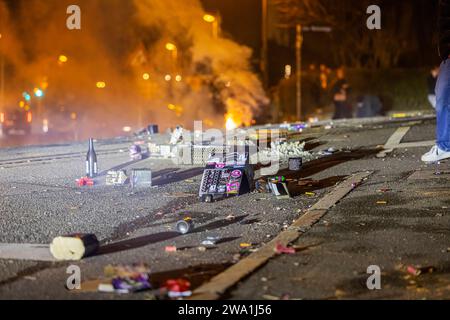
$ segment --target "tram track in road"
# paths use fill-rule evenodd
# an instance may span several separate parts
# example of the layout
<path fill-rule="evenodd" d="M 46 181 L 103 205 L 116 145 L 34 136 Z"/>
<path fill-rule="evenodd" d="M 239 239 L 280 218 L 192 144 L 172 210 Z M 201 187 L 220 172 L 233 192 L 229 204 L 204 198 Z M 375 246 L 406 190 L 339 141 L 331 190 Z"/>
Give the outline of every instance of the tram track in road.
<path fill-rule="evenodd" d="M 0 159 L 0 167 L 19 165 L 36 163 L 40 163 L 44 162 L 57 160 L 72 159 L 86 156 L 85 155 L 85 152 L 79 152 L 63 153 L 50 155 L 40 156 L 35 156 L 14 158 L 5 160 Z M 116 154 L 119 152 L 123 152 L 127 148 L 123 147 L 124 148 L 118 148 L 110 149 L 102 151 L 97 151 L 97 155 L 105 155 Z"/>

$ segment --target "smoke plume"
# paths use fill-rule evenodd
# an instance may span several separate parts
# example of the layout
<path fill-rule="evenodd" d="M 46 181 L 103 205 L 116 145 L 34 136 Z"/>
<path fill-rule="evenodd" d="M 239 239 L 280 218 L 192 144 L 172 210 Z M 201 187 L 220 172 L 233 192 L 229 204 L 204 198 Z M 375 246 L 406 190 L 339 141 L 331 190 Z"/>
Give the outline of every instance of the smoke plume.
<path fill-rule="evenodd" d="M 119 133 L 123 126 L 129 125 L 137 129 L 139 125 L 158 123 L 162 129 L 180 124 L 190 128 L 194 120 L 203 120 L 208 126 L 223 127 L 226 113 L 241 125 L 250 125 L 263 104 L 267 102 L 261 83 L 250 67 L 251 50 L 227 38 L 214 36 L 212 24 L 202 20 L 205 13 L 198 0 L 135 0 L 131 1 L 115 0 L 80 0 L 76 2 L 81 8 L 82 30 L 67 30 L 66 25 L 66 8 L 73 4 L 73 0 L 0 0 L 0 52 L 6 60 L 5 105 L 11 108 L 17 107 L 23 92 L 32 92 L 33 88 L 42 87 L 46 88 L 42 102 L 48 114 L 53 115 L 62 111 L 77 114 L 77 126 L 82 128 L 83 137 L 95 133 L 105 136 Z M 105 82 L 106 88 L 97 88 L 97 82 Z M 67 56 L 67 62 L 57 61 L 61 55 Z M 30 103 L 32 108 L 37 103 L 34 97 Z"/>

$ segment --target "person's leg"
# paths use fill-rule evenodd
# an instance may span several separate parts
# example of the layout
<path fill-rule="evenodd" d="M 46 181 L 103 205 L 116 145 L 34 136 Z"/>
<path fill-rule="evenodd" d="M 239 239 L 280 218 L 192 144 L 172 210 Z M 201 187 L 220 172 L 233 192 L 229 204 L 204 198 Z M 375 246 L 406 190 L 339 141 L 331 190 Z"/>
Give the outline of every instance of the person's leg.
<path fill-rule="evenodd" d="M 353 118 L 353 108 L 351 103 L 346 102 L 345 105 L 345 114 L 344 118 L 351 119 Z"/>
<path fill-rule="evenodd" d="M 334 101 L 335 111 L 333 116 L 333 120 L 339 119 L 341 118 L 341 114 L 340 111 L 341 113 L 340 106 L 340 102 L 336 101 Z"/>
<path fill-rule="evenodd" d="M 436 87 L 436 113 L 437 123 L 436 136 L 437 146 L 443 151 L 450 152 L 450 60 L 447 60 L 442 63 Z"/>
<path fill-rule="evenodd" d="M 339 101 L 337 105 L 338 105 L 338 110 L 339 108 L 338 114 L 338 118 L 336 119 L 344 119 L 345 117 L 345 102 L 343 102 Z"/>
<path fill-rule="evenodd" d="M 427 162 L 436 162 L 441 160 L 450 158 L 450 59 L 448 59 L 442 63 L 436 87 L 436 145 L 427 153 L 422 156 L 422 161 Z"/>

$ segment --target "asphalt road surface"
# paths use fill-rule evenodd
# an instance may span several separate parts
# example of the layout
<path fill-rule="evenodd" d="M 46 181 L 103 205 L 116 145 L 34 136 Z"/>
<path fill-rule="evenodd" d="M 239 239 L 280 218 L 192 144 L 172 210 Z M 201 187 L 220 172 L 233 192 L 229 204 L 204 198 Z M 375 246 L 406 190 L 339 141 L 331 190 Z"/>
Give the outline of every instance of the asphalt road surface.
<path fill-rule="evenodd" d="M 390 121 L 343 122 L 330 129 L 322 126 L 304 131 L 308 148 L 315 152 L 332 147 L 338 150 L 335 154 L 321 157 L 306 164 L 296 177 L 315 181 L 291 199 L 277 200 L 270 194 L 255 192 L 209 204 L 198 202 L 198 192 L 202 171 L 201 167 L 176 166 L 171 160 L 149 158 L 130 166 L 140 168 L 152 168 L 157 186 L 143 190 L 100 185 L 93 187 L 77 187 L 74 181 L 83 174 L 86 145 L 82 143 L 6 148 L 0 149 L 0 244 L 49 244 L 55 236 L 73 233 L 94 233 L 101 241 L 101 249 L 96 255 L 75 263 L 6 259 L 0 259 L 0 299 L 153 299 L 146 292 L 123 295 L 100 293 L 86 289 L 70 291 L 66 289 L 67 267 L 74 264 L 80 267 L 83 282 L 102 278 L 104 267 L 110 264 L 148 263 L 152 272 L 152 282 L 156 288 L 167 279 L 184 278 L 190 280 L 194 289 L 245 257 L 250 249 L 242 250 L 239 244 L 250 243 L 252 250 L 257 250 L 281 232 L 310 207 L 348 176 L 356 172 L 373 171 L 371 176 L 336 205 L 314 226 L 292 244 L 300 250 L 291 255 L 279 255 L 226 292 L 222 299 L 450 299 L 450 166 L 447 161 L 434 166 L 422 163 L 419 158 L 429 147 L 412 147 L 395 149 L 383 159 L 375 157 L 379 150 L 400 126 L 411 126 L 401 143 L 434 140 L 434 120 Z M 129 162 L 128 151 L 132 138 L 100 141 L 96 144 L 100 172 Z M 381 268 L 381 290 L 369 290 L 366 285 L 367 269 L 371 264 Z M 187 216 L 193 217 L 195 229 L 185 236 L 174 232 L 175 222 Z M 201 244 L 208 236 L 216 236 L 221 239 L 215 246 L 200 250 Z M 431 267 L 418 276 L 408 273 L 408 266 Z M 177 246 L 177 252 L 165 252 L 166 246 Z"/>

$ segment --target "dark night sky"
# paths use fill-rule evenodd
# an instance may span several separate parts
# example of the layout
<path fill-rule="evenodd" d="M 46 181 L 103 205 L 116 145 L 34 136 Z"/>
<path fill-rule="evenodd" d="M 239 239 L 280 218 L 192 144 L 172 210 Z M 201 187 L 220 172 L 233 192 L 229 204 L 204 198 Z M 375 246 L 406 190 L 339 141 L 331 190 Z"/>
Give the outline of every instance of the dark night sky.
<path fill-rule="evenodd" d="M 237 41 L 249 46 L 254 50 L 255 66 L 259 66 L 257 62 L 260 56 L 261 40 L 261 0 L 201 0 L 206 10 L 213 12 L 219 11 L 222 17 L 224 31 Z M 436 42 L 437 0 L 389 0 L 395 5 L 404 3 L 413 6 L 414 22 L 411 26 L 413 35 L 417 37 L 418 46 L 402 56 L 399 66 L 408 68 L 415 67 L 426 67 L 438 61 Z M 328 49 L 330 50 L 327 36 L 305 34 L 304 54 L 305 64 L 326 62 L 329 66 L 334 64 L 329 59 Z M 295 60 L 294 43 L 294 35 L 290 33 L 290 45 L 286 45 L 270 41 L 270 63 L 272 77 L 282 76 L 280 70 L 284 64 L 289 63 L 293 64 Z M 355 6 L 360 5 L 360 0 L 355 0 Z M 375 0 L 373 4 L 380 2 Z"/>
<path fill-rule="evenodd" d="M 222 25 L 223 31 L 237 41 L 250 47 L 254 50 L 256 59 L 259 59 L 261 44 L 261 6 L 262 0 L 201 0 L 205 10 L 212 13 L 219 12 L 222 18 Z"/>

